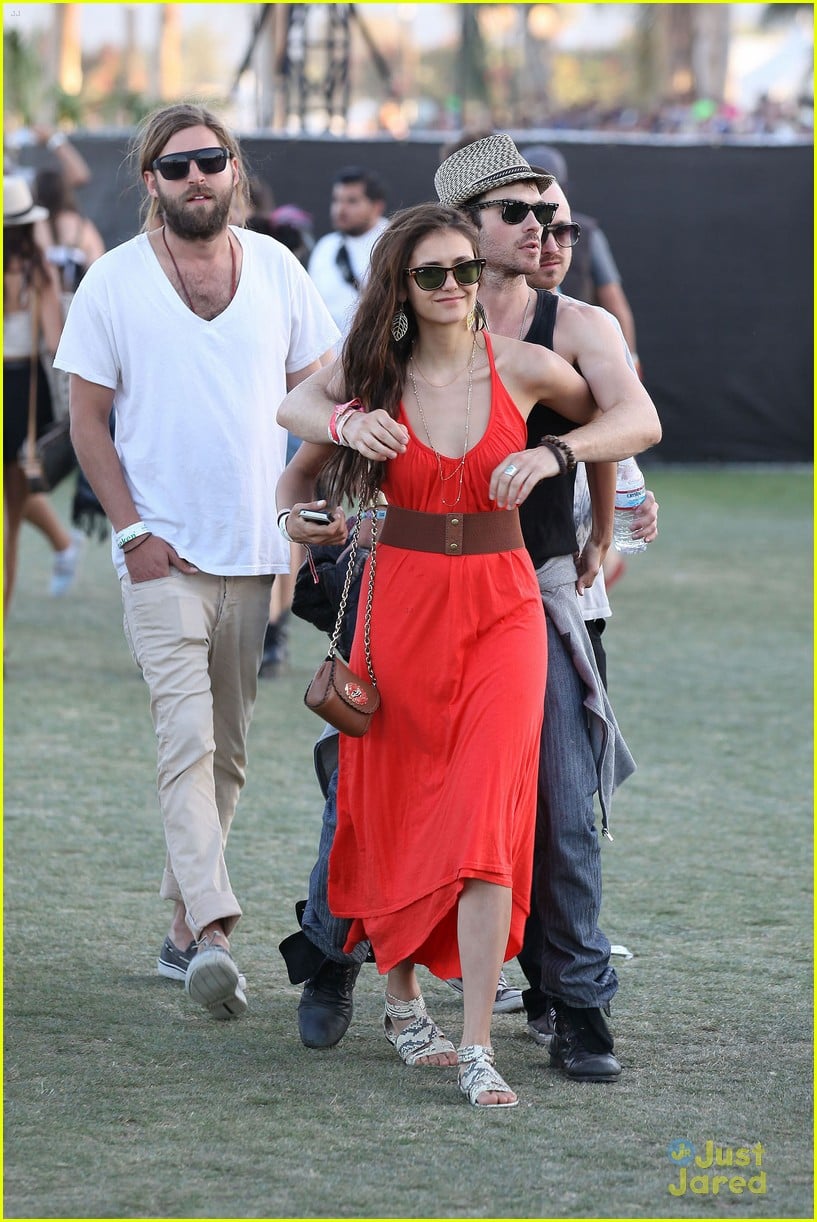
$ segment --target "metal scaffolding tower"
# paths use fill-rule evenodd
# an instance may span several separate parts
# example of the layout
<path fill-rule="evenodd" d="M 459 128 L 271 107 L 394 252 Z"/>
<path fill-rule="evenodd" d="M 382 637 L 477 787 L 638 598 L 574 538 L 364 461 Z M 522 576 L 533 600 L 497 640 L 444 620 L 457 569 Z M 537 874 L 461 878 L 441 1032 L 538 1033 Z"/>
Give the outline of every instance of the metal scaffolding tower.
<path fill-rule="evenodd" d="M 328 131 L 343 135 L 346 130 L 350 97 L 350 62 L 351 28 L 354 23 L 387 95 L 396 96 L 390 68 L 355 4 L 268 4 L 260 4 L 249 45 L 235 78 L 234 93 L 244 72 L 254 67 L 257 80 L 257 127 L 264 128 Z"/>
<path fill-rule="evenodd" d="M 281 78 L 284 91 L 284 109 L 290 125 L 295 117 L 304 131 L 316 122 L 324 128 L 341 134 L 345 130 L 349 104 L 350 4 L 330 4 L 324 5 L 294 4 L 288 6 L 288 18 Z"/>

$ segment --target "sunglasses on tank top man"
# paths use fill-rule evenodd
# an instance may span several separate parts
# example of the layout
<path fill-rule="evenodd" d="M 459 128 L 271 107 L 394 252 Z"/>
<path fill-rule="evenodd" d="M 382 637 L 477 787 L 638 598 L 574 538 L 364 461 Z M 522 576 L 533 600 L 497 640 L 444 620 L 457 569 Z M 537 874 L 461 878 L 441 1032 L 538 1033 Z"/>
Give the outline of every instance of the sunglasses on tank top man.
<path fill-rule="evenodd" d="M 502 208 L 501 216 L 504 223 L 511 225 L 519 225 L 527 218 L 528 212 L 532 212 L 537 223 L 543 226 L 549 225 L 552 221 L 558 207 L 557 203 L 537 203 L 533 204 L 518 200 L 507 200 L 498 199 L 466 204 L 469 209 L 478 210 L 496 207 Z"/>

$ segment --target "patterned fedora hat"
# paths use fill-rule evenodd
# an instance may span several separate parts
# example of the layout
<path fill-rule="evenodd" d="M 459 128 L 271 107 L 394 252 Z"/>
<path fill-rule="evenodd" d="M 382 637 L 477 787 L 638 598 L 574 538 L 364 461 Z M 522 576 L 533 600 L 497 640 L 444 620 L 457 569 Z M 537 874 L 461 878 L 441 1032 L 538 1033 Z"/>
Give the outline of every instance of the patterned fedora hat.
<path fill-rule="evenodd" d="M 440 202 L 456 207 L 494 188 L 518 181 L 533 181 L 540 192 L 546 190 L 553 181 L 552 176 L 538 172 L 522 157 L 511 137 L 505 134 L 496 134 L 478 140 L 456 151 L 443 161 L 436 172 L 434 182 Z"/>

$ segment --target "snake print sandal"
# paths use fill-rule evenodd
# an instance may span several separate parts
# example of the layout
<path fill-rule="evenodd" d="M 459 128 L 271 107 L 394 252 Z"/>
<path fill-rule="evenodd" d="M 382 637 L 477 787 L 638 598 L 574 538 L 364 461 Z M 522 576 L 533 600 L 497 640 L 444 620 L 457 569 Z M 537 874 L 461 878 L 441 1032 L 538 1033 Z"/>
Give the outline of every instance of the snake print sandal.
<path fill-rule="evenodd" d="M 422 995 L 405 1002 L 387 993 L 385 999 L 384 1033 L 406 1065 L 415 1066 L 421 1058 L 442 1054 L 457 1053 L 453 1043 L 447 1039 L 428 1014 Z M 404 1021 L 414 1019 L 398 1033 L 395 1028 L 393 1020 Z M 420 1068 L 443 1068 L 446 1066 L 428 1065 Z"/>
<path fill-rule="evenodd" d="M 485 1104 L 478 1102 L 479 1096 L 487 1092 L 514 1093 L 494 1067 L 494 1052 L 492 1048 L 479 1045 L 470 1045 L 457 1049 L 457 1056 L 460 1067 L 459 1074 L 459 1086 L 472 1105 L 482 1108 L 506 1108 L 518 1106 L 518 1098 L 508 1102 Z"/>

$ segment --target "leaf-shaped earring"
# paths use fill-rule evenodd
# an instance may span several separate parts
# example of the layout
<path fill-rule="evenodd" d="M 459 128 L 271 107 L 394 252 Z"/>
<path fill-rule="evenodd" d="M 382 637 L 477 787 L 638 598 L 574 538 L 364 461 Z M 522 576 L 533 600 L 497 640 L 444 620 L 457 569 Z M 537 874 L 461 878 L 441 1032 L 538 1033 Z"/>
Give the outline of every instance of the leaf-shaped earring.
<path fill-rule="evenodd" d="M 391 322 L 391 334 L 393 339 L 396 343 L 404 339 L 408 331 L 408 319 L 402 302 L 398 309 L 393 316 Z"/>

